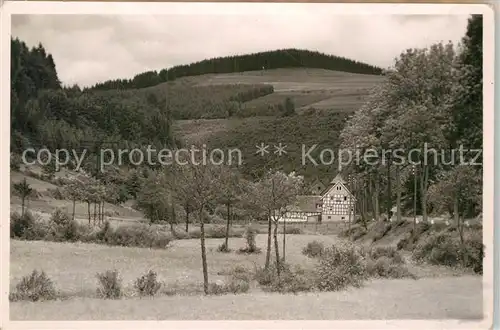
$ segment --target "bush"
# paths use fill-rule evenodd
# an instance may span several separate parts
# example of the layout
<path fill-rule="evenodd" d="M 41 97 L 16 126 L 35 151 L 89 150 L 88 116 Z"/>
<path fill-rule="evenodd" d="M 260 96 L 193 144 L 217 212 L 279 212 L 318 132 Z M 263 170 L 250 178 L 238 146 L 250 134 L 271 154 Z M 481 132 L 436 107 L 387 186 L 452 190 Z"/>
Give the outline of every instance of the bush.
<path fill-rule="evenodd" d="M 109 271 L 109 270 L 104 273 L 100 273 L 96 274 L 99 284 L 97 291 L 98 296 L 108 299 L 117 299 L 121 298 L 122 294 L 122 281 L 117 271 Z"/>
<path fill-rule="evenodd" d="M 384 221 L 383 222 L 379 222 L 373 226 L 374 235 L 372 241 L 375 242 L 379 240 L 385 236 L 391 229 L 392 227 L 391 223 L 388 223 Z"/>
<path fill-rule="evenodd" d="M 250 287 L 249 282 L 242 279 L 236 279 L 232 278 L 229 282 L 221 284 L 215 283 L 209 283 L 209 294 L 216 295 L 221 295 L 230 293 L 235 294 L 245 293 L 249 291 Z"/>
<path fill-rule="evenodd" d="M 413 259 L 420 262 L 425 261 L 437 265 L 441 265 L 453 267 L 463 267 L 472 269 L 476 273 L 482 273 L 483 260 L 484 254 L 484 246 L 482 242 L 482 234 L 473 232 L 466 236 L 462 245 L 457 233 L 443 232 L 437 235 L 429 237 L 415 248 L 412 255 Z"/>
<path fill-rule="evenodd" d="M 32 213 L 28 211 L 24 211 L 26 212 L 22 215 L 17 212 L 12 212 L 10 216 L 10 237 L 12 238 L 27 239 L 27 237 L 30 237 L 33 230 L 36 225 L 36 220 Z"/>
<path fill-rule="evenodd" d="M 474 273 L 482 274 L 483 272 L 484 245 L 483 242 L 482 232 L 476 232 L 466 238 L 464 242 L 465 246 L 465 250 L 464 261 L 465 267 L 473 269 Z"/>
<path fill-rule="evenodd" d="M 303 234 L 303 232 L 301 228 L 295 227 L 286 227 L 285 229 L 285 233 L 288 234 L 294 234 L 298 235 Z"/>
<path fill-rule="evenodd" d="M 335 291 L 340 290 L 348 286 L 360 287 L 365 279 L 367 278 L 366 265 L 366 261 L 359 250 L 358 250 L 352 245 L 347 244 L 343 245 L 340 245 L 325 249 L 323 254 L 320 258 L 317 267 L 317 286 L 320 291 Z"/>
<path fill-rule="evenodd" d="M 223 253 L 228 253 L 232 251 L 226 246 L 225 242 L 223 243 L 222 244 L 218 246 L 217 251 Z"/>
<path fill-rule="evenodd" d="M 134 247 L 157 248 L 166 248 L 172 240 L 172 236 L 167 232 L 158 230 L 153 227 L 146 225 L 128 225 L 120 226 L 115 229 L 108 226 L 110 225 L 105 225 L 104 243 L 111 245 Z"/>
<path fill-rule="evenodd" d="M 445 233 L 444 233 L 428 237 L 425 241 L 417 245 L 413 252 L 412 257 L 415 260 L 419 262 L 426 261 L 432 264 L 450 266 L 457 266 L 460 261 L 460 248 L 458 240 L 452 238 L 451 234 Z"/>
<path fill-rule="evenodd" d="M 186 239 L 190 239 L 191 237 L 192 236 L 188 233 L 190 232 L 180 231 L 175 231 L 175 239 L 179 240 Z"/>
<path fill-rule="evenodd" d="M 20 165 L 23 163 L 22 158 L 19 154 L 11 153 L 10 158 L 10 170 L 15 171 L 19 171 L 20 169 Z"/>
<path fill-rule="evenodd" d="M 246 241 L 246 247 L 239 250 L 240 253 L 246 253 L 250 254 L 255 253 L 260 253 L 261 249 L 257 247 L 256 243 L 256 239 L 255 239 L 258 232 L 258 230 L 252 226 L 248 226 L 245 230 L 244 235 L 244 237 Z"/>
<path fill-rule="evenodd" d="M 302 252 L 305 255 L 311 258 L 314 258 L 319 257 L 323 254 L 324 248 L 324 244 L 315 240 L 316 241 L 309 242 Z"/>
<path fill-rule="evenodd" d="M 396 264 L 403 264 L 404 260 L 400 253 L 397 250 L 397 249 L 391 246 L 381 246 L 371 249 L 369 256 L 373 259 L 376 260 L 382 257 L 386 257 Z"/>
<path fill-rule="evenodd" d="M 210 227 L 205 227 L 205 234 L 206 238 L 225 238 L 226 236 L 226 230 L 225 226 L 208 226 Z"/>
<path fill-rule="evenodd" d="M 274 272 L 272 268 L 275 267 L 274 263 L 270 265 L 269 269 L 261 268 L 257 268 L 255 271 L 255 279 L 258 283 L 259 285 L 266 286 L 271 284 L 273 280 L 274 274 Z"/>
<path fill-rule="evenodd" d="M 315 279 L 313 273 L 308 273 L 304 270 L 297 266 L 292 270 L 290 266 L 286 266 L 281 274 L 279 278 L 275 276 L 270 286 L 270 290 L 274 292 L 287 293 L 309 292 L 315 288 Z"/>
<path fill-rule="evenodd" d="M 154 296 L 158 292 L 161 287 L 161 283 L 157 279 L 157 275 L 155 271 L 149 270 L 149 272 L 144 275 L 140 277 L 135 281 L 134 285 L 137 291 L 140 296 Z"/>
<path fill-rule="evenodd" d="M 70 241 L 74 242 L 80 239 L 80 233 L 84 232 L 81 227 L 76 221 L 71 219 L 71 218 L 67 213 L 60 209 L 56 209 L 51 216 L 49 222 L 45 239 L 46 240 L 59 242 Z"/>
<path fill-rule="evenodd" d="M 415 278 L 403 264 L 399 263 L 395 263 L 390 257 L 384 256 L 380 256 L 379 258 L 375 259 L 368 260 L 367 265 L 367 272 L 370 276 L 374 277 L 393 278 L 401 278 L 408 277 Z"/>
<path fill-rule="evenodd" d="M 272 262 L 268 270 L 261 268 L 256 271 L 255 278 L 259 284 L 267 290 L 272 292 L 289 293 L 305 292 L 313 290 L 315 287 L 315 278 L 312 272 L 308 273 L 297 266 L 293 268 L 288 263 L 280 263 L 280 275 L 278 278 L 276 262 Z"/>
<path fill-rule="evenodd" d="M 56 291 L 54 287 L 53 283 L 44 271 L 39 272 L 35 270 L 28 276 L 24 276 L 21 280 L 16 286 L 15 290 L 10 296 L 10 300 L 13 301 L 23 300 L 36 301 L 51 300 L 56 299 Z"/>

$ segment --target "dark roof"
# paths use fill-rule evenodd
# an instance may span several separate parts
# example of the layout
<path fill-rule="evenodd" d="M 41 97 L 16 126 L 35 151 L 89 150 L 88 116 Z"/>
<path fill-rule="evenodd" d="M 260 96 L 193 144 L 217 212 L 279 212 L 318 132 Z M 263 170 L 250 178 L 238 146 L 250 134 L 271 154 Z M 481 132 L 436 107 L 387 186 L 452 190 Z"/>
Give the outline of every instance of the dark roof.
<path fill-rule="evenodd" d="M 297 198 L 296 203 L 289 209 L 292 211 L 313 212 L 318 212 L 316 205 L 320 203 L 321 203 L 321 196 L 307 195 L 298 195 Z"/>

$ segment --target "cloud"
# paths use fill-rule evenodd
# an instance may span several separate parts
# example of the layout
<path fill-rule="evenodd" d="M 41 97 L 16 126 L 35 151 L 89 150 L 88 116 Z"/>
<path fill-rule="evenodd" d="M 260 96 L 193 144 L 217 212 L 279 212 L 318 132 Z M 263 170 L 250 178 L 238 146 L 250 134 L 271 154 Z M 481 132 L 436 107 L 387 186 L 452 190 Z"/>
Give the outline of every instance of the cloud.
<path fill-rule="evenodd" d="M 76 83 L 82 86 L 88 86 L 100 81 L 119 78 L 129 78 L 143 71 L 159 69 L 214 57 L 285 48 L 299 48 L 313 50 L 346 57 L 384 67 L 390 66 L 394 58 L 407 48 L 429 46 L 434 42 L 460 41 L 466 30 L 467 16 L 407 15 L 351 15 L 333 15 L 306 9 L 302 14 L 278 15 L 192 15 L 123 16 L 83 15 L 12 15 L 12 35 L 21 39 L 31 46 L 41 42 L 49 53 L 53 54 L 60 80 L 67 85 Z"/>

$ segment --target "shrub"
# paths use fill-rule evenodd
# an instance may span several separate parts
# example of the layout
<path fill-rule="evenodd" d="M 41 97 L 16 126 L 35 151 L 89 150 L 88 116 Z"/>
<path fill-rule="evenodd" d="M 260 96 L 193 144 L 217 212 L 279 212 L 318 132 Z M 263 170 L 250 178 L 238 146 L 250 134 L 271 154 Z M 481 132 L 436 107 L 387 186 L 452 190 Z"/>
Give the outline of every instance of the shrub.
<path fill-rule="evenodd" d="M 157 279 L 157 275 L 155 271 L 149 270 L 149 272 L 136 279 L 134 285 L 137 291 L 140 296 L 154 296 L 158 292 L 161 287 L 161 283 Z"/>
<path fill-rule="evenodd" d="M 112 271 L 109 270 L 104 273 L 98 273 L 96 276 L 98 280 L 99 288 L 98 286 L 97 292 L 98 296 L 108 299 L 117 299 L 121 298 L 122 294 L 122 281 L 117 271 L 116 270 Z"/>
<path fill-rule="evenodd" d="M 239 250 L 240 253 L 246 253 L 250 254 L 255 253 L 260 253 L 261 249 L 257 247 L 256 242 L 256 235 L 259 231 L 257 229 L 251 226 L 249 226 L 245 229 L 244 236 L 244 237 L 246 241 L 246 247 Z"/>
<path fill-rule="evenodd" d="M 206 229 L 205 234 L 206 238 L 225 238 L 226 236 L 226 230 L 225 226 L 219 226 L 211 226 L 207 228 L 206 226 Z"/>
<path fill-rule="evenodd" d="M 81 227 L 76 221 L 72 220 L 70 216 L 67 213 L 60 209 L 56 209 L 51 216 L 48 227 L 48 231 L 45 238 L 46 240 L 59 242 L 66 241 L 76 241 L 80 239 Z"/>
<path fill-rule="evenodd" d="M 175 239 L 179 240 L 186 239 L 190 239 L 191 237 L 191 236 L 188 232 L 182 231 L 175 231 Z"/>
<path fill-rule="evenodd" d="M 221 284 L 217 283 L 209 283 L 209 294 L 216 295 L 221 295 L 230 293 L 235 294 L 245 293 L 249 291 L 250 287 L 249 282 L 241 279 L 231 279 L 229 282 Z"/>
<path fill-rule="evenodd" d="M 273 279 L 269 288 L 272 292 L 289 293 L 307 292 L 315 289 L 315 281 L 314 274 L 311 272 L 308 273 L 296 265 L 293 270 L 289 265 L 283 267 L 283 272 L 281 273 L 279 279 L 276 275 Z"/>
<path fill-rule="evenodd" d="M 357 250 L 352 244 L 347 244 L 334 246 L 330 248 L 325 249 L 323 254 L 320 258 L 317 267 L 317 286 L 320 291 L 335 291 L 340 290 L 350 285 L 356 287 L 360 287 L 367 276 L 366 269 L 366 262 L 359 250 Z"/>
<path fill-rule="evenodd" d="M 371 259 L 367 261 L 367 273 L 371 276 L 375 277 L 394 278 L 399 278 L 410 277 L 415 278 L 404 265 L 400 263 L 396 263 L 389 257 L 383 255 L 376 259 Z"/>
<path fill-rule="evenodd" d="M 273 280 L 274 272 L 272 268 L 276 266 L 272 263 L 269 268 L 270 269 L 261 268 L 257 268 L 255 271 L 255 279 L 260 285 L 265 286 L 270 285 Z"/>
<path fill-rule="evenodd" d="M 451 234 L 445 233 L 444 233 L 428 237 L 425 241 L 417 245 L 412 255 L 413 259 L 420 262 L 426 261 L 432 264 L 450 266 L 457 266 L 460 261 L 460 248 L 458 240 L 452 238 Z"/>
<path fill-rule="evenodd" d="M 27 211 L 22 215 L 17 212 L 12 212 L 10 216 L 10 237 L 15 238 L 26 239 L 28 235 L 29 237 L 31 232 L 36 225 L 36 220 L 32 213 Z"/>
<path fill-rule="evenodd" d="M 295 227 L 286 227 L 285 229 L 285 233 L 288 234 L 294 234 L 298 235 L 303 234 L 303 232 L 301 228 Z"/>
<path fill-rule="evenodd" d="M 309 242 L 302 252 L 305 255 L 311 258 L 319 257 L 323 254 L 324 248 L 324 244 L 315 240 L 316 241 Z"/>
<path fill-rule="evenodd" d="M 105 221 L 102 227 L 101 228 L 95 235 L 96 240 L 100 242 L 107 242 L 109 236 L 110 238 L 113 234 L 113 230 L 109 221 Z"/>
<path fill-rule="evenodd" d="M 391 229 L 392 227 L 391 223 L 388 223 L 384 221 L 383 222 L 379 222 L 373 226 L 374 235 L 373 238 L 373 242 L 375 242 L 379 240 L 385 236 Z"/>
<path fill-rule="evenodd" d="M 104 241 L 110 245 L 135 247 L 158 248 L 166 248 L 173 238 L 168 232 L 158 230 L 153 227 L 146 225 L 128 225 L 120 226 L 115 229 L 105 225 Z"/>
<path fill-rule="evenodd" d="M 57 208 L 52 214 L 50 220 L 53 223 L 57 225 L 64 225 L 70 222 L 71 219 L 69 215 L 61 209 Z"/>
<path fill-rule="evenodd" d="M 475 273 L 482 274 L 483 272 L 484 245 L 483 243 L 482 232 L 477 232 L 472 234 L 464 240 L 465 250 L 464 261 L 465 267 L 471 268 Z"/>
<path fill-rule="evenodd" d="M 10 170 L 15 171 L 19 171 L 20 169 L 20 165 L 23 163 L 22 158 L 19 154 L 11 153 L 10 158 Z"/>
<path fill-rule="evenodd" d="M 378 246 L 380 247 L 376 247 L 371 250 L 369 255 L 371 258 L 376 260 L 382 257 L 386 257 L 388 258 L 393 262 L 397 264 L 401 264 L 404 263 L 403 257 L 401 255 L 397 250 L 397 249 L 391 246 Z"/>
<path fill-rule="evenodd" d="M 31 274 L 22 278 L 20 282 L 16 285 L 16 289 L 10 296 L 10 300 L 14 301 L 23 300 L 35 301 L 52 300 L 56 298 L 56 291 L 54 287 L 53 283 L 44 271 L 39 272 L 35 269 Z"/>
<path fill-rule="evenodd" d="M 293 268 L 288 263 L 280 263 L 280 276 L 278 277 L 276 264 L 274 261 L 267 270 L 263 268 L 256 270 L 255 278 L 260 285 L 264 287 L 263 288 L 272 292 L 289 293 L 305 292 L 313 290 L 315 286 L 314 273 L 308 273 L 297 266 Z"/>
<path fill-rule="evenodd" d="M 228 253 L 232 251 L 226 246 L 225 242 L 223 243 L 222 244 L 218 246 L 217 251 L 223 253 Z"/>
<path fill-rule="evenodd" d="M 415 248 L 412 256 L 415 261 L 426 261 L 432 264 L 454 267 L 463 267 L 472 269 L 475 272 L 481 274 L 482 272 L 484 252 L 484 246 L 482 242 L 482 237 L 481 233 L 472 233 L 466 236 L 462 245 L 457 233 L 442 232 L 434 236 L 430 236 Z"/>

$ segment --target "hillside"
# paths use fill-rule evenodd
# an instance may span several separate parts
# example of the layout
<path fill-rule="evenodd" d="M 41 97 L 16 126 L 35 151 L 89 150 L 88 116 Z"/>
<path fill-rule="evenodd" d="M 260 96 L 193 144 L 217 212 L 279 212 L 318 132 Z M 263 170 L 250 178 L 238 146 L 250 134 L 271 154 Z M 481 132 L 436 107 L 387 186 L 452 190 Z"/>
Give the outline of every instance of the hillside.
<path fill-rule="evenodd" d="M 368 64 L 333 55 L 329 55 L 315 51 L 295 49 L 283 49 L 242 55 L 221 57 L 209 59 L 185 65 L 175 66 L 171 68 L 158 71 L 149 71 L 138 74 L 131 79 L 119 79 L 111 80 L 95 84 L 95 85 L 89 89 L 96 90 L 125 89 L 134 89 L 148 87 L 157 85 L 163 82 L 172 81 L 179 78 L 212 74 L 236 73 L 260 70 L 280 69 L 287 68 L 317 68 L 343 72 L 376 75 L 382 74 L 382 69 Z"/>
<path fill-rule="evenodd" d="M 102 145 L 117 149 L 127 149 L 149 145 L 157 148 L 195 143 L 221 148 L 241 148 L 247 155 L 243 169 L 247 174 L 258 175 L 264 167 L 273 166 L 281 167 L 289 160 L 286 170 L 298 170 L 308 177 L 331 176 L 330 169 L 302 168 L 299 162 L 300 143 L 320 144 L 333 148 L 337 146 L 338 134 L 348 116 L 361 106 L 370 89 L 385 79 L 376 69 L 358 62 L 306 51 L 278 51 L 208 60 L 173 69 L 169 72 L 178 72 L 176 79 L 171 80 L 142 88 L 134 88 L 135 83 L 125 88 L 98 88 L 82 90 L 77 86 L 63 88 L 57 78 L 56 64 L 42 45 L 29 49 L 21 40 L 13 39 L 12 119 L 11 151 L 18 153 L 25 148 L 46 146 L 52 150 L 59 148 L 87 149 L 89 153 L 82 167 L 89 172 L 96 173 L 96 152 Z M 290 145 L 286 159 L 265 161 L 255 155 L 255 144 L 281 142 Z M 238 64 L 236 70 L 255 69 L 255 63 L 267 62 L 265 69 L 233 73 L 226 65 L 228 60 Z M 311 67 L 298 67 L 290 61 L 290 55 Z M 206 63 L 215 63 L 215 70 L 211 70 Z M 344 71 L 335 71 L 324 68 L 336 68 Z M 126 157 L 123 165 L 130 165 Z M 45 70 L 35 69 L 38 64 Z M 45 81 L 54 81 L 50 86 Z M 311 59 L 319 60 L 316 65 Z"/>

